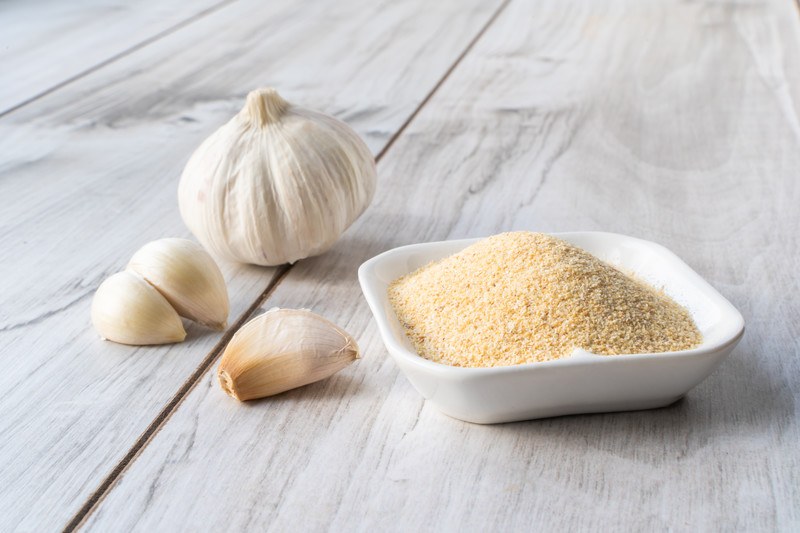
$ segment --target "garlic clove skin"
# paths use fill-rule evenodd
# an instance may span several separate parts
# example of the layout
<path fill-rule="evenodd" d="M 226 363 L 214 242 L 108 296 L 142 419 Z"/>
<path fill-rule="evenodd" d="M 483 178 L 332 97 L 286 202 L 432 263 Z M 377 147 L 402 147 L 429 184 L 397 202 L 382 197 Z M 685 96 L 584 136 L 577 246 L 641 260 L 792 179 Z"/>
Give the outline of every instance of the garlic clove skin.
<path fill-rule="evenodd" d="M 225 330 L 229 312 L 229 300 L 223 275 L 212 257 L 197 243 L 186 239 L 174 238 L 164 238 L 146 244 L 135 253 L 126 267 L 143 277 L 161 293 L 180 315 L 217 330 Z"/>
<path fill-rule="evenodd" d="M 346 124 L 333 117 L 289 104 L 272 88 L 251 91 L 242 110 L 201 144 L 190 158 L 181 176 L 178 193 L 180 212 L 185 223 L 199 241 L 216 256 L 240 262 L 269 266 L 290 263 L 325 252 L 368 206 L 375 192 L 377 172 L 373 155 L 361 138 Z"/>
<path fill-rule="evenodd" d="M 345 331 L 324 318 L 308 310 L 282 309 L 273 309 L 247 322 L 233 337 L 224 353 L 218 369 L 218 378 L 224 391 L 237 400 L 243 401 L 270 396 L 327 378 L 359 358 L 359 350 L 354 338 Z"/>
<path fill-rule="evenodd" d="M 146 345 L 174 343 L 184 341 L 186 334 L 181 319 L 166 299 L 144 279 L 132 272 L 124 271 L 113 275 L 105 280 L 98 288 L 93 299 L 91 313 L 93 325 L 103 338 L 118 343 L 132 345 Z"/>

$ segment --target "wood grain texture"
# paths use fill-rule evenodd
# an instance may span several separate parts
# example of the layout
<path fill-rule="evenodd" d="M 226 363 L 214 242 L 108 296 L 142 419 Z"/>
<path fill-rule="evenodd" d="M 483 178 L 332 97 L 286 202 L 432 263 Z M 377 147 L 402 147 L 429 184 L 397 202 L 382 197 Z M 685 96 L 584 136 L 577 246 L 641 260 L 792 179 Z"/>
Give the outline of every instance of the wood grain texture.
<path fill-rule="evenodd" d="M 230 0 L 206 0 L 188 3 L 155 1 L 149 0 L 133 4 L 112 0 L 94 0 L 90 2 L 62 2 L 51 0 L 31 2 L 12 0 L 0 3 L 0 70 L 5 73 L 0 88 L 0 115 L 12 108 L 39 96 L 117 56 L 139 46 L 168 31 L 197 19 L 230 2 Z"/>
<path fill-rule="evenodd" d="M 280 88 L 289 100 L 335 114 L 352 124 L 376 154 L 416 108 L 494 11 L 497 5 L 477 1 L 426 8 L 422 0 L 393 3 L 312 1 L 302 6 L 288 0 L 277 2 L 242 1 L 223 9 L 0 120 L 0 245 L 4 258 L 0 265 L 0 340 L 5 371 L 0 376 L 0 511 L 0 530 L 40 531 L 62 527 L 119 462 L 222 336 L 190 325 L 188 342 L 170 347 L 131 348 L 101 341 L 88 323 L 91 295 L 101 280 L 123 267 L 136 248 L 154 238 L 186 235 L 176 204 L 177 177 L 192 148 L 239 109 L 248 90 L 268 83 Z M 273 277 L 275 270 L 222 264 L 232 302 L 231 323 L 255 301 Z M 416 17 L 425 8 L 427 17 Z"/>
<path fill-rule="evenodd" d="M 800 426 L 795 408 L 799 393 L 797 272 L 800 258 L 799 202 L 800 141 L 797 106 L 800 101 L 800 34 L 793 5 L 784 1 L 736 5 L 631 1 L 512 2 L 393 146 L 379 166 L 379 194 L 370 210 L 329 254 L 298 263 L 263 307 L 311 307 L 356 335 L 364 358 L 329 380 L 275 397 L 242 405 L 222 395 L 211 370 L 129 469 L 87 522 L 86 530 L 124 529 L 367 531 L 796 531 L 800 524 Z M 743 342 L 719 370 L 677 404 L 655 411 L 569 417 L 495 426 L 476 426 L 450 419 L 426 405 L 388 358 L 356 283 L 356 268 L 363 260 L 389 248 L 413 242 L 486 235 L 510 229 L 616 231 L 658 241 L 677 252 L 741 309 L 749 326 Z"/>

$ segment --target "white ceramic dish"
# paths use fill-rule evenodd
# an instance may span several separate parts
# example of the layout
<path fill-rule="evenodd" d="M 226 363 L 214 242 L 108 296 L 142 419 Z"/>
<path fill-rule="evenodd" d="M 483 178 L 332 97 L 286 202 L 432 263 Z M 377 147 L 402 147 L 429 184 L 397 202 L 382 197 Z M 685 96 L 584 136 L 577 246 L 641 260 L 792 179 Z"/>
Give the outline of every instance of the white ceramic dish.
<path fill-rule="evenodd" d="M 668 353 L 603 356 L 577 349 L 570 357 L 552 361 L 494 368 L 464 368 L 445 365 L 426 360 L 416 353 L 388 301 L 387 288 L 391 281 L 428 263 L 458 252 L 479 239 L 438 242 L 410 245 L 387 251 L 365 262 L 359 269 L 359 281 L 388 351 L 414 387 L 432 404 L 451 417 L 475 423 L 497 423 L 581 413 L 650 409 L 668 405 L 679 399 L 709 375 L 735 347 L 744 332 L 744 321 L 737 309 L 672 252 L 655 243 L 618 234 L 595 232 L 553 233 L 598 257 L 659 287 L 690 311 L 704 338 L 703 344 L 694 349 Z"/>

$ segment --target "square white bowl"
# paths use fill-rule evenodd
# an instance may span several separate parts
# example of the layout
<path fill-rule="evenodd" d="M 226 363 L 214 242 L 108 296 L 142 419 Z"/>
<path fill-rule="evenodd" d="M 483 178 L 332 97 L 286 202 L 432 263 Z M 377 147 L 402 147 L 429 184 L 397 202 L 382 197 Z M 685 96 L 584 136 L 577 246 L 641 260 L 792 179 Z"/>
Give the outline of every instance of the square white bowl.
<path fill-rule="evenodd" d="M 599 232 L 571 232 L 550 234 L 584 249 L 597 257 L 658 287 L 689 310 L 703 336 L 703 343 L 695 349 L 665 353 L 604 356 L 577 349 L 570 357 L 551 361 L 492 368 L 463 368 L 432 362 L 417 354 L 389 302 L 387 288 L 392 281 L 431 262 L 452 255 L 481 239 L 471 239 L 417 244 L 391 249 L 363 263 L 358 272 L 362 290 L 376 320 L 380 334 L 389 353 L 418 392 L 446 415 L 469 422 L 488 424 L 574 414 L 649 409 L 668 405 L 676 401 L 713 372 L 739 341 L 744 331 L 744 320 L 738 310 L 678 257 L 661 245 L 624 235 Z"/>

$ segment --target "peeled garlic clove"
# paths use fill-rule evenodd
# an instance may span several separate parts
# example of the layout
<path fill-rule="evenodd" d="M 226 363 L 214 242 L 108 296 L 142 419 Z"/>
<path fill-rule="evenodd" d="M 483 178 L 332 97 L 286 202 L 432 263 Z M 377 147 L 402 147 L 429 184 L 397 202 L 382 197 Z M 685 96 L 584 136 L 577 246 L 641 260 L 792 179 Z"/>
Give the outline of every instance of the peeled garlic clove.
<path fill-rule="evenodd" d="M 336 118 L 287 103 L 272 87 L 251 92 L 243 109 L 202 143 L 188 161 L 180 180 L 178 196 L 181 215 L 187 226 L 201 243 L 217 256 L 241 262 L 268 266 L 289 263 L 325 252 L 366 208 L 373 197 L 376 185 L 376 168 L 373 154 L 352 128 Z"/>
<path fill-rule="evenodd" d="M 151 284 L 164 296 L 180 315 L 215 329 L 225 330 L 229 309 L 229 302 L 224 278 L 213 258 L 197 243 L 186 239 L 174 238 L 165 238 L 146 244 L 136 252 L 130 261 L 127 268 L 139 274 Z"/>
<path fill-rule="evenodd" d="M 270 396 L 327 378 L 348 365 L 360 356 L 355 339 L 345 331 L 322 317 L 307 310 L 273 309 L 247 322 L 234 336 L 225 350 L 218 371 L 218 377 L 224 392 L 241 401 Z"/>
<path fill-rule="evenodd" d="M 183 341 L 186 335 L 180 317 L 165 298 L 146 281 L 136 274 L 125 271 L 113 275 L 104 281 L 97 290 L 93 299 L 91 313 L 94 327 L 105 339 L 124 344 L 137 345 L 163 344 Z"/>

